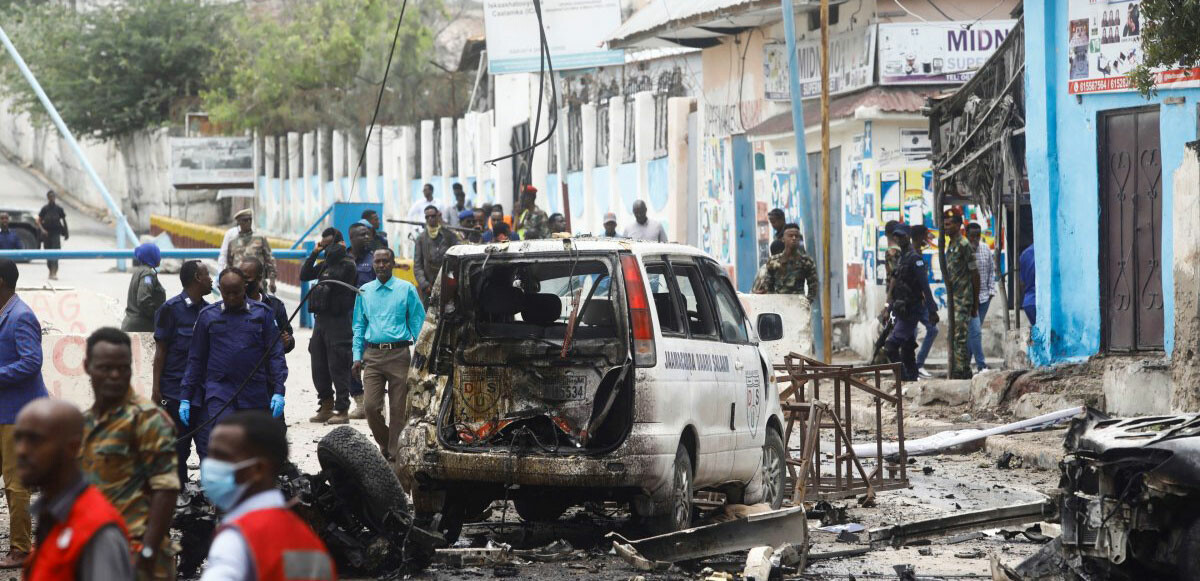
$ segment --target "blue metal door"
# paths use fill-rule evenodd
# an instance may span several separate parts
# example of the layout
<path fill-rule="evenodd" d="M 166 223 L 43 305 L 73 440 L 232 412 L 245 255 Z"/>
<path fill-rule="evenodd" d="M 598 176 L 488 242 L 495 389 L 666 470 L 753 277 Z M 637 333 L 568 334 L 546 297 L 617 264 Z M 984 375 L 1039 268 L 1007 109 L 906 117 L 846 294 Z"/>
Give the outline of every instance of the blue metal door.
<path fill-rule="evenodd" d="M 739 292 L 750 292 L 757 270 L 757 253 L 756 228 L 755 197 L 753 187 L 753 153 L 749 143 L 744 135 L 732 136 L 732 150 L 736 244 L 736 274 L 737 284 Z"/>

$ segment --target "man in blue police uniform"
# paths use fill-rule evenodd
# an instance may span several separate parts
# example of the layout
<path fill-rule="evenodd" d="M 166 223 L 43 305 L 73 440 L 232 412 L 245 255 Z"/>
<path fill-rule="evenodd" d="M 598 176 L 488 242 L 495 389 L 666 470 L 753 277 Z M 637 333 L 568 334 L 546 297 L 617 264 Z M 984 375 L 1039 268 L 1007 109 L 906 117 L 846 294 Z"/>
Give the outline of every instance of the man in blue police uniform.
<path fill-rule="evenodd" d="M 184 398 L 182 384 L 188 361 L 188 355 L 195 322 L 201 310 L 209 304 L 203 299 L 212 289 L 212 281 L 208 269 L 198 259 L 184 262 L 179 274 L 183 289 L 181 293 L 167 300 L 155 315 L 155 353 L 153 365 L 152 400 L 166 410 L 173 420 L 178 437 L 188 433 L 188 429 L 179 416 L 180 401 Z M 198 456 L 203 459 L 206 455 L 206 443 L 194 436 L 176 441 L 178 460 L 177 468 L 181 484 L 187 482 L 187 459 L 190 454 L 191 443 L 195 440 Z M 197 419 L 200 415 L 199 411 L 192 418 Z"/>
<path fill-rule="evenodd" d="M 281 331 L 281 341 L 285 354 L 291 352 L 295 346 L 294 332 L 289 319 L 289 314 L 283 302 L 278 297 L 267 292 L 262 277 L 264 265 L 257 257 L 247 256 L 242 259 L 239 267 L 247 278 L 246 283 L 246 290 L 247 298 L 264 304 L 271 308 L 277 328 Z"/>
<path fill-rule="evenodd" d="M 220 421 L 222 417 L 241 409 L 269 409 L 275 418 L 282 418 L 285 404 L 285 384 L 288 372 L 272 309 L 262 303 L 246 298 L 246 276 L 239 268 L 228 268 L 219 275 L 218 283 L 223 299 L 202 309 L 197 319 L 191 343 L 188 363 L 183 382 L 183 398 L 180 403 L 180 416 L 185 425 L 194 425 L 190 420 L 192 401 L 202 408 L 211 422 L 200 431 L 205 442 L 212 425 Z M 239 394 L 238 389 L 244 382 L 248 382 Z M 254 368 L 265 355 L 263 365 Z"/>
<path fill-rule="evenodd" d="M 369 228 L 360 223 L 353 223 L 349 229 L 350 249 L 350 255 L 355 261 L 357 273 L 356 286 L 360 287 L 376 279 L 373 266 L 374 239 Z"/>

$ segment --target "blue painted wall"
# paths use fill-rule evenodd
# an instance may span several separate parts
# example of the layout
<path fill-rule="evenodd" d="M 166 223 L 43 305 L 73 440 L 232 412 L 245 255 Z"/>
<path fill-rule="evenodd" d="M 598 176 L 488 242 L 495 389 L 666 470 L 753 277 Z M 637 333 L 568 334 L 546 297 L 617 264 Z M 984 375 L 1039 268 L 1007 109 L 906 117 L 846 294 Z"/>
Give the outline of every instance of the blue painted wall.
<path fill-rule="evenodd" d="M 1200 89 L 1164 89 L 1148 100 L 1133 92 L 1084 95 L 1080 98 L 1068 93 L 1068 3 L 1054 0 L 1025 3 L 1026 49 L 1026 151 L 1033 216 L 1037 277 L 1037 318 L 1029 354 L 1036 365 L 1083 359 L 1099 352 L 1101 345 L 1100 271 L 1098 254 L 1100 209 L 1097 120 L 1100 112 L 1158 104 L 1160 112 L 1163 192 L 1162 272 L 1164 296 L 1164 342 L 1168 355 L 1173 351 L 1174 327 L 1173 228 L 1173 175 L 1183 159 L 1184 144 L 1197 138 L 1197 104 L 1200 100 Z M 1164 100 L 1182 98 L 1182 103 L 1164 104 Z"/>

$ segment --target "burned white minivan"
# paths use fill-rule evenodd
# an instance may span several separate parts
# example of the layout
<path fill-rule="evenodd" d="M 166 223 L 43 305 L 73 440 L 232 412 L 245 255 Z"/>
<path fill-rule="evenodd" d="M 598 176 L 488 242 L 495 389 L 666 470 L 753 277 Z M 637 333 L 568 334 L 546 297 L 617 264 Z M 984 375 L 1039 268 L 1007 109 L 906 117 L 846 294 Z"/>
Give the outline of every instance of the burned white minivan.
<path fill-rule="evenodd" d="M 691 523 L 693 492 L 702 489 L 720 490 L 738 502 L 780 504 L 785 496 L 786 457 L 777 389 L 767 361 L 723 266 L 689 246 L 604 239 L 555 239 L 450 248 L 416 348 L 409 380 L 409 420 L 401 435 L 397 467 L 420 515 L 440 519 L 440 527 L 453 537 L 463 521 L 500 497 L 511 499 L 522 519 L 554 520 L 570 506 L 591 500 L 628 501 L 634 514 L 661 530 L 677 530 Z M 782 327 L 778 314 L 760 315 L 765 340 L 778 339 Z"/>

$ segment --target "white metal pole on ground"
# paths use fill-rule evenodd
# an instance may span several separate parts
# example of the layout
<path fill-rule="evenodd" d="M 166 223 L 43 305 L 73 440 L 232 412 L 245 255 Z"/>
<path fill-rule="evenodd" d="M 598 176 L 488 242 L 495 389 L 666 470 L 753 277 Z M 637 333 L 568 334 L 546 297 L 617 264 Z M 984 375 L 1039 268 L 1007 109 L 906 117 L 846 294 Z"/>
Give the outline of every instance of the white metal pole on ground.
<path fill-rule="evenodd" d="M 0 40 L 43 105 L 54 124 L 67 142 L 94 184 L 101 194 L 117 222 L 116 231 L 118 249 L 126 249 L 126 244 L 138 240 L 137 236 L 129 225 L 125 216 L 85 155 L 77 141 L 62 119 L 57 110 L 2 27 L 0 27 Z M 125 259 L 118 259 L 118 270 L 125 271 Z"/>
<path fill-rule="evenodd" d="M 809 178 L 802 97 L 802 88 L 799 81 L 799 60 L 796 48 L 795 23 L 793 0 L 781 0 L 787 49 L 789 56 L 789 74 L 793 124 L 795 140 L 797 171 L 796 187 L 799 191 L 800 206 L 806 234 L 805 239 L 806 248 L 809 256 L 817 257 L 817 222 L 813 207 Z M 829 354 L 821 352 L 825 343 L 821 300 L 812 302 L 811 309 L 814 351 L 819 359 L 829 362 Z M 828 279 L 828 271 L 819 275 Z"/>

